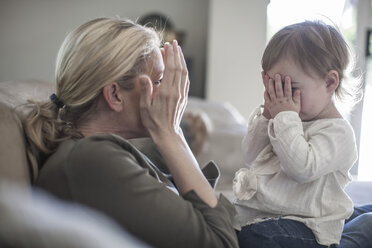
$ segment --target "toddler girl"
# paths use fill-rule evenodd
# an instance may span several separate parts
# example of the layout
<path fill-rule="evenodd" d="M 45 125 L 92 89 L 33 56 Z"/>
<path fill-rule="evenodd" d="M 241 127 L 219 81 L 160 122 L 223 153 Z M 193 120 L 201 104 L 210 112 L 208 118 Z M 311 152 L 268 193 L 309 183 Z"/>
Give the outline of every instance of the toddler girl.
<path fill-rule="evenodd" d="M 355 96 L 353 91 L 348 90 L 344 81 L 344 74 L 349 62 L 349 52 L 347 44 L 339 32 L 333 26 L 317 21 L 306 21 L 285 27 L 274 35 L 265 49 L 262 60 L 262 76 L 265 88 L 264 96 L 265 104 L 252 113 L 248 125 L 248 131 L 242 142 L 243 153 L 249 168 L 243 168 L 236 173 L 234 180 L 235 205 L 238 212 L 236 223 L 241 229 L 238 236 L 241 247 L 323 247 L 338 244 L 341 237 L 344 222 L 353 212 L 353 203 L 344 191 L 344 187 L 351 179 L 349 171 L 357 159 L 357 151 L 353 129 L 336 108 L 333 97 L 342 99 L 346 96 Z"/>

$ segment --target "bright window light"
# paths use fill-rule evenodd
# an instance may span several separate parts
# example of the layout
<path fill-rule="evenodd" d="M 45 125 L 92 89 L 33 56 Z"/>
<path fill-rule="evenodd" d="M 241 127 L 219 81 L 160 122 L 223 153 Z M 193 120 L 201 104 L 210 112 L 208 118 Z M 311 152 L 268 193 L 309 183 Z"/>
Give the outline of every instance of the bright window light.
<path fill-rule="evenodd" d="M 372 155 L 371 151 L 372 133 L 372 128 L 371 130 L 372 122 L 372 114 L 370 113 L 372 108 L 372 75 L 370 75 L 372 72 L 372 63 L 371 58 L 367 64 L 367 72 L 368 70 L 364 95 L 362 121 L 361 133 L 360 150 L 358 173 L 358 180 L 363 181 L 372 181 Z"/>
<path fill-rule="evenodd" d="M 343 29 L 348 29 L 353 27 L 353 15 L 351 5 L 347 0 L 296 0 L 270 0 L 267 10 L 268 22 L 268 34 L 269 38 L 276 32 L 283 27 L 294 23 L 309 20 L 316 20 L 314 19 L 322 20 L 327 23 L 333 23 Z"/>

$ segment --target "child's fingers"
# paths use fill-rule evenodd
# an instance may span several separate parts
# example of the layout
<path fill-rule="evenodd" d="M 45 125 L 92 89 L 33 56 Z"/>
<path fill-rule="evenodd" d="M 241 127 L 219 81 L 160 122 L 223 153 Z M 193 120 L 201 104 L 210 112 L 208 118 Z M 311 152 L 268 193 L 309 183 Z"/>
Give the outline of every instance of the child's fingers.
<path fill-rule="evenodd" d="M 292 97 L 292 89 L 291 80 L 289 76 L 287 76 L 285 77 L 284 90 L 284 96 L 287 97 Z"/>
<path fill-rule="evenodd" d="M 265 89 L 264 93 L 264 97 L 265 103 L 267 103 L 271 102 L 271 99 L 269 94 Z"/>
<path fill-rule="evenodd" d="M 264 74 L 262 79 L 263 81 L 263 85 L 264 83 L 265 91 L 268 87 L 268 83 L 270 78 L 267 74 Z"/>
<path fill-rule="evenodd" d="M 268 94 L 270 99 L 272 100 L 270 101 L 274 101 L 276 98 L 276 94 L 275 90 L 274 81 L 272 78 L 269 78 L 267 85 L 267 89 L 266 90 Z"/>
<path fill-rule="evenodd" d="M 295 105 L 299 105 L 300 107 L 301 103 L 301 93 L 299 89 L 296 89 L 293 94 L 293 103 L 294 101 Z"/>
<path fill-rule="evenodd" d="M 276 97 L 278 98 L 282 98 L 283 96 L 283 92 L 282 79 L 280 74 L 276 74 L 275 77 L 275 89 Z"/>

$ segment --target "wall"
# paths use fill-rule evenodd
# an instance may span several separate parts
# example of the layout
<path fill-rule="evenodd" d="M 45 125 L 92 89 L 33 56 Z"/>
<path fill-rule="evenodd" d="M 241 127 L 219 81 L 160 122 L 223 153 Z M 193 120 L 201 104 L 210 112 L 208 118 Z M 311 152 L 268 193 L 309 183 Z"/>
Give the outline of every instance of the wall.
<path fill-rule="evenodd" d="M 221 102 L 227 101 L 231 103 L 247 118 L 254 108 L 263 102 L 263 87 L 261 77 L 261 69 L 260 62 L 263 51 L 266 44 L 266 7 L 270 0 L 232 0 L 228 1 L 222 0 L 211 0 L 210 3 L 208 48 L 207 61 L 207 99 L 214 101 Z"/>
<path fill-rule="evenodd" d="M 231 102 L 246 117 L 262 100 L 262 88 L 260 76 L 260 61 L 262 52 L 266 42 L 266 6 L 270 0 L 209 0 L 108 0 L 104 1 L 94 0 L 0 0 L 0 81 L 23 79 L 37 79 L 53 81 L 54 77 L 55 58 L 59 47 L 68 32 L 82 23 L 90 19 L 101 16 L 117 16 L 135 19 L 150 12 L 159 12 L 166 13 L 173 23 L 176 29 L 187 32 L 186 40 L 183 46 L 183 50 L 187 57 L 192 59 L 190 95 L 201 97 L 205 96 L 210 100 L 220 102 Z"/>
<path fill-rule="evenodd" d="M 168 16 L 177 30 L 185 31 L 187 36 L 183 46 L 183 50 L 186 56 L 192 59 L 191 78 L 191 84 L 190 94 L 200 96 L 204 95 L 206 49 L 208 10 L 208 0 L 202 0 L 125 0 L 107 0 L 103 1 L 92 0 L 0 0 L 0 81 L 23 79 L 38 79 L 50 81 L 54 81 L 55 58 L 59 47 L 67 33 L 84 22 L 93 18 L 104 16 L 112 17 L 117 16 L 134 20 L 142 15 L 152 12 L 161 12 Z"/>

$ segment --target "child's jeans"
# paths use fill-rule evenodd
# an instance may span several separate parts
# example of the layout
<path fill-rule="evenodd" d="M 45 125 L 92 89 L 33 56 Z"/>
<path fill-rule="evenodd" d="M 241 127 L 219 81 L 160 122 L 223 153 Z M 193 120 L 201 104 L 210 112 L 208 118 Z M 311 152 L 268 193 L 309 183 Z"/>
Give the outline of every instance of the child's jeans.
<path fill-rule="evenodd" d="M 364 205 L 366 206 L 356 207 L 355 206 L 353 215 L 345 222 L 343 233 L 339 247 L 342 248 L 368 248 L 372 247 L 371 228 L 372 230 L 372 205 Z"/>
<path fill-rule="evenodd" d="M 258 247 L 263 248 L 307 248 L 328 247 L 318 244 L 312 231 L 302 223 L 297 221 L 286 219 L 271 219 L 261 222 L 245 226 L 242 229 L 238 234 L 238 237 L 240 248 Z"/>

